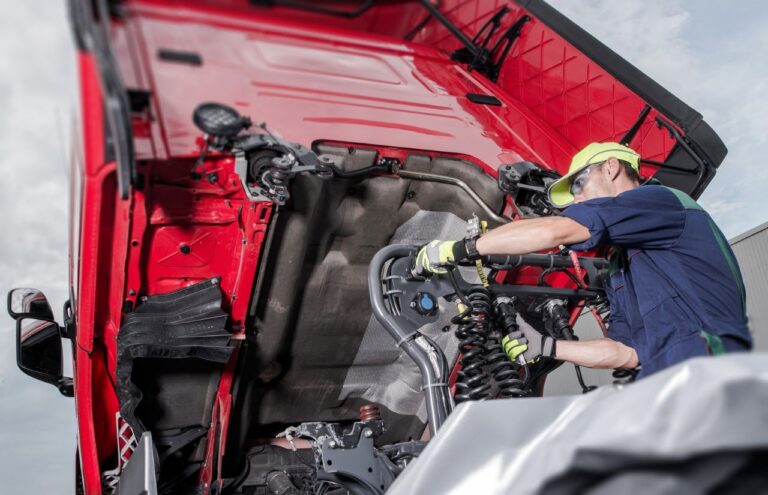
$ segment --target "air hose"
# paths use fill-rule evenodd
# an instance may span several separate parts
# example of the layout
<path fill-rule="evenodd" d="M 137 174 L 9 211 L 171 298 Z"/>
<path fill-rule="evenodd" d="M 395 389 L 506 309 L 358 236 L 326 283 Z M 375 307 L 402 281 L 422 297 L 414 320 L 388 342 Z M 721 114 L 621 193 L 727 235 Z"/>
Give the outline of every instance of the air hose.
<path fill-rule="evenodd" d="M 499 389 L 499 396 L 503 398 L 512 397 L 522 397 L 528 395 L 529 393 L 517 370 L 505 352 L 501 343 L 501 338 L 519 330 L 517 319 L 517 313 L 512 299 L 504 297 L 498 297 L 494 302 L 496 321 L 496 326 L 501 332 L 494 332 L 485 345 L 487 350 L 485 357 L 490 373 Z M 521 369 L 527 370 L 527 365 L 523 365 Z"/>
<path fill-rule="evenodd" d="M 491 306 L 491 293 L 487 288 L 480 286 L 474 286 L 461 296 L 460 314 L 452 318 L 451 322 L 458 326 L 455 334 L 459 341 L 458 347 L 460 352 L 462 369 L 457 376 L 455 401 L 458 403 L 470 400 L 483 400 L 491 398 L 490 389 L 490 376 L 485 369 L 486 362 L 484 356 L 486 352 L 485 346 L 490 328 Z"/>
<path fill-rule="evenodd" d="M 552 330 L 556 337 L 562 336 L 565 340 L 577 340 L 569 321 L 569 314 L 564 301 L 553 299 L 544 306 L 545 314 L 550 320 L 552 325 Z M 582 374 L 580 365 L 574 365 L 577 378 L 583 393 L 587 393 L 598 388 L 595 386 L 589 386 L 585 384 Z"/>

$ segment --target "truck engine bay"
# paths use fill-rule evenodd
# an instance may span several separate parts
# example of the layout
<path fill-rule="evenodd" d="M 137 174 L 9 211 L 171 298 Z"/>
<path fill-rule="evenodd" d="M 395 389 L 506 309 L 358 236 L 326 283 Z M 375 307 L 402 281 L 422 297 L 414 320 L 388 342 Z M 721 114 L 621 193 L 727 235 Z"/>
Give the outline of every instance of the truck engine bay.
<path fill-rule="evenodd" d="M 528 216 L 552 212 L 545 199 L 546 183 L 556 175 L 528 162 L 502 167 L 497 181 L 479 167 L 457 158 L 404 150 L 379 150 L 318 141 L 310 148 L 286 142 L 262 123 L 259 133 L 245 132 L 252 122 L 225 105 L 208 103 L 198 106 L 193 119 L 205 134 L 201 156 L 190 171 L 191 181 L 214 183 L 222 171 L 205 167 L 207 154 L 234 155 L 233 167 L 251 201 L 270 201 L 279 207 L 268 232 L 260 277 L 239 351 L 226 456 L 216 475 L 222 493 L 255 493 L 256 488 L 277 493 L 383 493 L 438 430 L 458 402 L 541 395 L 546 375 L 560 364 L 547 359 L 533 364 L 512 363 L 501 348 L 501 337 L 517 330 L 518 316 L 555 338 L 575 339 L 571 322 L 584 306 L 606 306 L 602 285 L 607 260 L 557 253 L 486 257 L 481 266 L 464 266 L 427 278 L 414 273 L 416 249 L 432 238 L 458 238 L 483 228 L 476 212 L 504 221 L 500 213 L 514 211 L 504 194 L 519 196 L 516 207 Z M 182 473 L 197 471 L 214 403 L 213 391 L 232 352 L 218 278 L 214 278 L 168 293 L 144 297 L 126 317 L 118 337 L 117 376 L 121 416 L 137 438 L 150 431 L 158 453 L 159 493 L 181 493 L 189 481 Z M 573 288 L 546 283 L 549 276 L 567 276 Z"/>

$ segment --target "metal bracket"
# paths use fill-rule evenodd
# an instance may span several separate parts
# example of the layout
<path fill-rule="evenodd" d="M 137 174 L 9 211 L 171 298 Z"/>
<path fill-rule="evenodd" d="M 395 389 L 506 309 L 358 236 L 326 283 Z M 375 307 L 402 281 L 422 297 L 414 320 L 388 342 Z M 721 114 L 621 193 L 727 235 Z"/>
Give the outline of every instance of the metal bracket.
<path fill-rule="evenodd" d="M 394 481 L 395 476 L 390 467 L 387 458 L 374 447 L 374 439 L 383 432 L 383 422 L 379 420 L 363 422 L 355 422 L 349 432 L 344 433 L 339 424 L 317 422 L 301 424 L 291 431 L 295 437 L 307 437 L 314 440 L 313 447 L 318 468 L 318 479 L 340 483 L 354 493 L 368 493 L 383 494 Z"/>

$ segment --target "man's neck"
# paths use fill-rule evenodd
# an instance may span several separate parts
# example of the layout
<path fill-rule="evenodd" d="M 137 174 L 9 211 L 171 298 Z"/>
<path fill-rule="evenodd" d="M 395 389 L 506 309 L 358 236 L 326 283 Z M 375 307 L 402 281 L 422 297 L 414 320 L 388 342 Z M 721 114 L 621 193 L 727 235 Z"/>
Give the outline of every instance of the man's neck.
<path fill-rule="evenodd" d="M 614 189 L 616 197 L 617 196 L 623 193 L 637 188 L 640 184 L 625 178 L 622 178 L 615 182 Z"/>

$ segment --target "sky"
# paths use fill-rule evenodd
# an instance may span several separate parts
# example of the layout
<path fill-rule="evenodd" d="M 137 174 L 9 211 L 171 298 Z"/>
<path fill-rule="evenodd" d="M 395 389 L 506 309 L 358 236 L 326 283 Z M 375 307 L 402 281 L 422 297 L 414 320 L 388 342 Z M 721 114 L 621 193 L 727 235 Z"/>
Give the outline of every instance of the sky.
<path fill-rule="evenodd" d="M 730 152 L 701 200 L 729 239 L 768 220 L 768 210 L 761 201 L 768 190 L 768 167 L 764 164 L 768 149 L 768 11 L 760 0 L 742 0 L 738 2 L 663 0 L 551 0 L 553 5 L 699 112 L 723 139 Z M 6 291 L 13 287 L 34 287 L 45 291 L 58 317 L 67 294 L 67 191 L 70 126 L 77 109 L 77 84 L 74 52 L 63 1 L 27 0 L 5 9 L 0 21 L 0 171 L 5 178 L 0 185 L 0 233 L 0 290 Z M 72 494 L 73 488 L 74 459 L 76 440 L 74 402 L 59 395 L 54 387 L 27 377 L 16 368 L 14 326 L 7 314 L 0 317 L 0 477 L 9 493 Z"/>

